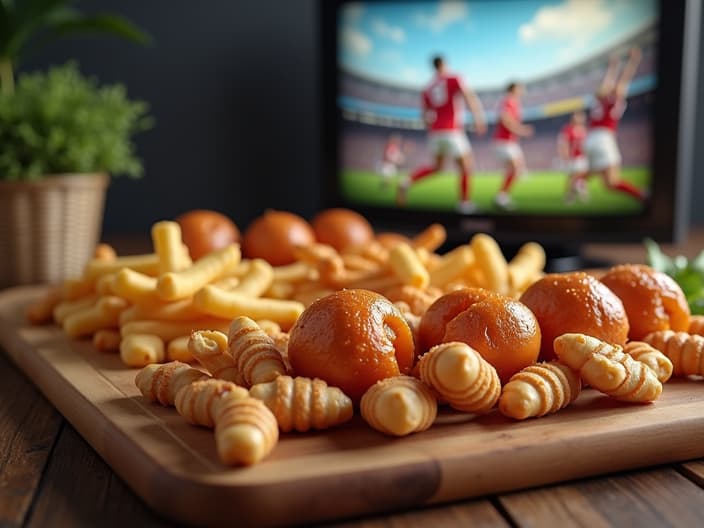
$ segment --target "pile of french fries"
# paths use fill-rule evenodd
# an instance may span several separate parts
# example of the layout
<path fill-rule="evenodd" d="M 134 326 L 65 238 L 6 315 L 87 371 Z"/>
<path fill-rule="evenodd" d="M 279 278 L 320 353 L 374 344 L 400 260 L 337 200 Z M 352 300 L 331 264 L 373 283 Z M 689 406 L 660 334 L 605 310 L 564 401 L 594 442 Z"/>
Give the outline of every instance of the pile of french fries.
<path fill-rule="evenodd" d="M 489 235 L 477 234 L 468 242 L 441 256 L 437 251 L 447 239 L 443 226 L 433 224 L 408 242 L 383 243 L 381 239 L 340 253 L 330 246 L 316 243 L 295 248 L 297 261 L 289 265 L 274 267 L 260 259 L 243 259 L 238 245 L 234 244 L 192 262 L 183 243 L 179 224 L 163 220 L 152 227 L 153 254 L 118 256 L 110 246 L 100 244 L 80 278 L 67 280 L 49 291 L 46 297 L 27 309 L 27 318 L 33 325 L 55 321 L 70 338 L 91 338 L 97 350 L 118 353 L 127 366 L 136 367 L 167 361 L 193 361 L 187 345 L 189 337 L 195 330 L 215 330 L 226 332 L 234 317 L 247 316 L 271 333 L 288 331 L 306 307 L 319 298 L 343 288 L 361 288 L 376 291 L 397 304 L 408 318 L 418 320 L 431 303 L 443 294 L 464 287 L 482 287 L 515 298 L 543 274 L 546 254 L 540 245 L 530 242 L 525 244 L 510 262 L 506 261 L 496 241 Z"/>

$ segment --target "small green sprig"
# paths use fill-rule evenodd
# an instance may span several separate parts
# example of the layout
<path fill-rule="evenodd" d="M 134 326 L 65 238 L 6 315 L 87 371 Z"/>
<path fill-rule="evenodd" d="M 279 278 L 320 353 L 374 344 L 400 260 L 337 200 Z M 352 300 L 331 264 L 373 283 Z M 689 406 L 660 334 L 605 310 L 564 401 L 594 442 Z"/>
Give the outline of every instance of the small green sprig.
<path fill-rule="evenodd" d="M 655 269 L 671 276 L 681 287 L 688 301 L 692 314 L 704 314 L 704 250 L 695 258 L 689 259 L 681 255 L 670 257 L 663 252 L 656 242 L 651 239 L 644 239 L 649 265 Z"/>

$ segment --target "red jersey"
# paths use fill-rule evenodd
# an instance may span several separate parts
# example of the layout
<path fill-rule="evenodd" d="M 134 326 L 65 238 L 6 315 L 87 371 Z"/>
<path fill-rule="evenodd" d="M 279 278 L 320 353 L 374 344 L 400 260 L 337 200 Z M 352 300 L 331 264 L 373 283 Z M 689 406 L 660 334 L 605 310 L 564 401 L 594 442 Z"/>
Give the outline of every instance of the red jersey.
<path fill-rule="evenodd" d="M 384 149 L 383 158 L 384 162 L 385 161 L 396 164 L 400 163 L 400 160 L 402 156 L 401 150 L 399 144 L 392 142 L 388 142 Z"/>
<path fill-rule="evenodd" d="M 501 117 L 505 112 L 520 124 L 522 112 L 520 102 L 517 98 L 508 95 L 500 102 L 497 114 L 498 118 L 497 125 L 494 135 L 494 139 L 506 141 L 515 141 L 518 139 L 516 135 L 509 130 L 501 121 Z"/>
<path fill-rule="evenodd" d="M 572 159 L 583 155 L 583 143 L 586 136 L 586 130 L 584 126 L 576 126 L 570 123 L 563 127 L 560 133 L 563 140 L 568 146 L 568 156 Z"/>
<path fill-rule="evenodd" d="M 590 128 L 607 128 L 615 131 L 617 127 L 618 123 L 624 112 L 626 107 L 626 103 L 625 99 L 617 97 L 614 94 L 609 96 L 597 97 L 590 111 L 590 120 L 589 124 Z"/>
<path fill-rule="evenodd" d="M 454 130 L 461 129 L 463 125 L 460 118 L 462 114 L 461 108 L 459 105 L 458 97 L 462 92 L 462 83 L 459 77 L 452 75 L 443 75 L 436 77 L 422 93 L 423 108 L 427 111 L 431 111 L 432 119 L 430 126 L 430 131 L 443 130 Z"/>

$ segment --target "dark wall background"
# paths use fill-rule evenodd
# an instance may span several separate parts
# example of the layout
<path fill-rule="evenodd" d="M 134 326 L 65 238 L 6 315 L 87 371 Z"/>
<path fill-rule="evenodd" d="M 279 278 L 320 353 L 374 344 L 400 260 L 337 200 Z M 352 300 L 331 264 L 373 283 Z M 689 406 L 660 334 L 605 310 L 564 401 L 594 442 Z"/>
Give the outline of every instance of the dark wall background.
<path fill-rule="evenodd" d="M 72 58 L 78 59 L 82 72 L 96 75 L 103 82 L 125 82 L 131 97 L 148 100 L 157 123 L 155 128 L 137 137 L 138 152 L 145 162 L 144 179 L 114 178 L 108 193 L 104 229 L 105 233 L 145 233 L 154 221 L 173 217 L 190 208 L 208 208 L 225 212 L 242 228 L 266 208 L 288 209 L 310 218 L 320 205 L 319 164 L 316 0 L 210 0 L 204 3 L 181 0 L 83 0 L 77 4 L 87 12 L 112 11 L 125 15 L 151 33 L 155 44 L 146 48 L 108 37 L 63 40 L 27 59 L 20 70 L 40 68 Z M 692 222 L 704 225 L 704 208 L 694 205 L 696 198 L 704 198 L 704 148 L 696 152 L 691 213 Z M 704 104 L 697 104 L 697 145 L 704 145 Z M 699 71 L 699 100 L 704 102 L 704 66 Z M 704 58 L 704 42 L 699 44 Z"/>

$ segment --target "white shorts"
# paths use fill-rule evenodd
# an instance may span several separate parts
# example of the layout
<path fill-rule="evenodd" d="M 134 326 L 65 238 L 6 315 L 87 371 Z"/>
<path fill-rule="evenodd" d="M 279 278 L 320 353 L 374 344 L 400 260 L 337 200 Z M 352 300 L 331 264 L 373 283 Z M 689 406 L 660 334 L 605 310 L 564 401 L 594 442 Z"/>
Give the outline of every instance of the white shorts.
<path fill-rule="evenodd" d="M 494 145 L 495 153 L 499 161 L 504 162 L 515 160 L 524 161 L 524 155 L 521 147 L 518 142 L 512 141 L 497 140 Z"/>
<path fill-rule="evenodd" d="M 585 173 L 588 171 L 589 167 L 588 161 L 586 157 L 582 155 L 572 158 L 567 161 L 567 169 L 570 174 Z"/>
<path fill-rule="evenodd" d="M 467 137 L 464 131 L 456 130 L 450 130 L 446 131 L 431 131 L 428 135 L 428 147 L 433 155 L 448 154 L 456 158 L 462 157 L 466 154 L 471 152 L 471 146 Z"/>
<path fill-rule="evenodd" d="M 621 155 L 613 131 L 606 128 L 596 128 L 589 131 L 585 139 L 584 148 L 588 159 L 589 169 L 592 171 L 600 171 L 612 166 L 619 166 L 621 163 Z"/>
<path fill-rule="evenodd" d="M 390 177 L 396 175 L 398 171 L 397 166 L 393 163 L 389 161 L 380 161 L 377 165 L 377 171 L 381 174 L 386 177 Z"/>

